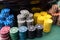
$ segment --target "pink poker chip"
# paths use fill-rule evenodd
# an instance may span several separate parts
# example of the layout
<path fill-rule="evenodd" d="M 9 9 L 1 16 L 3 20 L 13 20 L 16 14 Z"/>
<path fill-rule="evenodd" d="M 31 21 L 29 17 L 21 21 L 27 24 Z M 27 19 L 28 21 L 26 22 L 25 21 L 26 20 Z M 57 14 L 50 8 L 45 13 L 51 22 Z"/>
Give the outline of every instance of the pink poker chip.
<path fill-rule="evenodd" d="M 8 34 L 10 30 L 10 26 L 5 26 L 0 30 L 0 34 L 4 34 L 2 35 L 7 34 Z"/>
<path fill-rule="evenodd" d="M 7 30 L 5 31 L 9 30 L 8 31 L 10 30 L 10 26 L 4 26 L 4 28 L 3 26 L 1 30 Z"/>
<path fill-rule="evenodd" d="M 1 38 L 5 38 L 9 36 L 9 34 L 5 34 L 7 35 L 1 35 Z"/>
<path fill-rule="evenodd" d="M 8 34 L 8 31 L 4 30 L 1 30 L 0 33 L 1 35 L 5 35 Z"/>
<path fill-rule="evenodd" d="M 9 37 L 5 37 L 7 38 L 1 38 L 1 40 L 9 40 Z"/>

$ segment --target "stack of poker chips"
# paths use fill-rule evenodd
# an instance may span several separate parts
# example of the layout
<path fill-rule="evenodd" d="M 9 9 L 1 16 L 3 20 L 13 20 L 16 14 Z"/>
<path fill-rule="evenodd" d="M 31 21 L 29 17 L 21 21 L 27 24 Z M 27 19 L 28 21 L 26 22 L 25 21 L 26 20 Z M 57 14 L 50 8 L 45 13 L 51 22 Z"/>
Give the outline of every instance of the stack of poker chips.
<path fill-rule="evenodd" d="M 1 20 L 1 24 L 2 26 L 0 26 L 0 30 L 5 25 L 5 26 L 13 26 L 13 23 L 14 23 L 14 15 L 12 14 L 11 15 L 9 13 L 10 13 L 10 9 L 9 8 L 5 8 L 1 10 L 0 19 Z M 2 24 L 2 23 L 4 23 Z M 3 25 L 3 24 L 5 24 Z"/>
<path fill-rule="evenodd" d="M 34 23 L 34 19 L 28 19 L 30 20 L 26 20 L 27 24 L 27 27 L 34 25 L 33 21 Z"/>
<path fill-rule="evenodd" d="M 12 14 L 8 16 L 4 22 L 4 25 L 7 26 L 11 26 L 11 28 L 14 24 L 13 25 L 14 21 L 14 15 Z"/>
<path fill-rule="evenodd" d="M 25 25 L 25 16 L 24 16 L 21 14 L 17 15 L 17 17 L 18 27 L 23 26 L 21 25 Z"/>
<path fill-rule="evenodd" d="M 1 10 L 1 15 L 5 17 L 5 18 L 9 16 L 10 10 L 9 8 L 5 8 Z"/>
<path fill-rule="evenodd" d="M 21 10 L 20 13 L 25 16 L 25 17 L 29 15 L 30 12 L 27 10 Z"/>
<path fill-rule="evenodd" d="M 0 34 L 1 40 L 10 40 L 9 35 L 10 26 L 6 26 L 2 27 L 2 29 L 0 30 Z"/>
<path fill-rule="evenodd" d="M 26 22 L 27 24 L 29 23 L 27 21 L 29 21 L 30 23 L 34 21 L 32 21 L 33 20 L 33 14 L 29 12 L 28 10 L 22 10 L 20 11 L 21 14 L 19 14 L 17 16 L 18 27 L 23 26 L 23 25 L 26 26 Z M 31 21 L 31 22 L 30 21 Z"/>
<path fill-rule="evenodd" d="M 33 14 L 31 13 L 29 13 L 28 17 L 25 19 L 29 20 L 27 19 L 33 19 Z"/>
<path fill-rule="evenodd" d="M 33 26 L 29 26 L 28 29 L 28 38 L 32 39 L 35 38 L 36 35 L 35 34 L 36 28 L 32 25 Z"/>
<path fill-rule="evenodd" d="M 39 24 L 37 24 L 35 25 L 36 31 L 36 36 L 38 37 L 42 37 L 43 35 L 43 26 Z"/>
<path fill-rule="evenodd" d="M 19 40 L 26 40 L 27 34 L 26 36 L 27 28 L 26 26 L 22 26 L 20 27 L 19 28 L 19 38 L 20 36 Z"/>
<path fill-rule="evenodd" d="M 11 40 L 18 40 L 18 36 L 19 36 L 18 32 L 18 28 L 16 27 L 12 27 L 10 30 L 10 34 Z"/>

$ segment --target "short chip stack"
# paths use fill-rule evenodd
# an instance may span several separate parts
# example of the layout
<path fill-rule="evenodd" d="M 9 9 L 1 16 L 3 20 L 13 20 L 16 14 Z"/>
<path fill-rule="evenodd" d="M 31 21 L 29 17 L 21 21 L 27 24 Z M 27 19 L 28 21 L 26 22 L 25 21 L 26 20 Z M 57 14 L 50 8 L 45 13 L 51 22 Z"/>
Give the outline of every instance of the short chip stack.
<path fill-rule="evenodd" d="M 2 27 L 2 29 L 0 31 L 1 36 L 0 34 L 1 37 L 1 40 L 10 40 L 9 35 L 10 26 L 6 26 Z"/>
<path fill-rule="evenodd" d="M 12 27 L 10 30 L 10 34 L 11 40 L 18 40 L 18 34 L 19 36 L 18 32 L 18 28 L 16 27 Z"/>
<path fill-rule="evenodd" d="M 26 40 L 27 34 L 26 36 L 27 28 L 26 26 L 22 26 L 20 27 L 19 28 L 19 33 L 20 39 L 18 40 Z"/>

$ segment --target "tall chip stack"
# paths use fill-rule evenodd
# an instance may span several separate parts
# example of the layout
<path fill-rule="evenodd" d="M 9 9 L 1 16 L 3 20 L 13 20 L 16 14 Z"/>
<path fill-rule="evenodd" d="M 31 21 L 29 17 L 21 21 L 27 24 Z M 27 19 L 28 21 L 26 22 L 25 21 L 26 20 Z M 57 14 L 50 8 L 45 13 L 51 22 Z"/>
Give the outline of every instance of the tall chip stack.
<path fill-rule="evenodd" d="M 5 20 L 4 16 L 0 14 L 0 20 L 4 21 Z"/>
<path fill-rule="evenodd" d="M 20 21 L 25 20 L 25 16 L 21 14 L 18 14 L 17 17 L 17 21 Z"/>
<path fill-rule="evenodd" d="M 30 12 L 27 18 L 26 16 L 26 20 L 33 19 L 33 14 L 31 13 Z"/>
<path fill-rule="evenodd" d="M 5 26 L 12 26 L 10 27 L 14 26 L 13 22 L 14 24 L 14 15 L 12 14 L 10 15 L 7 17 L 6 16 L 6 20 L 4 22 Z"/>
<path fill-rule="evenodd" d="M 1 10 L 0 17 L 0 22 L 1 20 L 0 25 L 1 23 L 0 30 L 4 25 L 5 18 L 9 16 L 10 9 L 9 8 L 5 8 Z"/>
<path fill-rule="evenodd" d="M 9 26 L 12 27 L 14 24 L 13 23 L 14 23 L 14 15 L 13 14 L 10 14 L 10 9 L 9 8 L 5 8 L 1 10 L 1 14 L 0 14 L 0 21 L 1 21 L 1 23 L 3 23 L 3 24 L 1 24 L 2 26 L 0 26 L 2 28 L 3 26 Z M 4 25 L 3 24 L 4 24 Z"/>
<path fill-rule="evenodd" d="M 18 28 L 16 27 L 12 27 L 10 30 L 10 34 L 11 40 L 18 40 L 19 38 L 18 39 L 19 35 L 18 32 Z"/>
<path fill-rule="evenodd" d="M 20 13 L 25 16 L 25 17 L 29 15 L 30 12 L 27 10 L 21 10 Z"/>
<path fill-rule="evenodd" d="M 48 19 L 44 20 L 44 22 L 43 27 L 44 25 L 43 31 L 47 33 L 51 31 L 51 28 L 53 21 L 52 19 Z"/>
<path fill-rule="evenodd" d="M 6 26 L 2 27 L 2 29 L 0 31 L 1 40 L 10 40 L 9 35 L 10 26 Z"/>
<path fill-rule="evenodd" d="M 21 10 L 20 13 L 22 14 L 18 14 L 17 17 L 18 27 L 23 26 L 24 25 L 25 27 L 27 23 L 27 26 L 29 22 L 31 25 L 31 21 L 33 25 L 34 20 L 33 19 L 33 14 L 31 13 L 27 10 Z"/>
<path fill-rule="evenodd" d="M 17 17 L 18 27 L 25 25 L 25 16 L 21 14 L 18 14 Z"/>
<path fill-rule="evenodd" d="M 40 17 L 40 13 L 34 13 L 34 23 L 36 26 L 37 23 L 37 19 L 39 15 Z"/>
<path fill-rule="evenodd" d="M 5 18 L 9 16 L 10 10 L 9 8 L 5 8 L 1 10 L 1 16 L 2 14 Z"/>
<path fill-rule="evenodd" d="M 28 19 L 30 20 L 26 20 L 27 26 L 28 27 L 29 27 L 33 25 L 34 25 L 34 19 Z"/>

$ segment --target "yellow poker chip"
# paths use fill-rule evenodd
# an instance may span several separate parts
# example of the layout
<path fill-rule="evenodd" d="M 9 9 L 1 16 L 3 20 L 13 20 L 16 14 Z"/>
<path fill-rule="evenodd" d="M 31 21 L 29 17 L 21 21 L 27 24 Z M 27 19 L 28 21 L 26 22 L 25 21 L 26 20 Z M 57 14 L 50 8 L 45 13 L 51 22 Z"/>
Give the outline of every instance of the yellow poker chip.
<path fill-rule="evenodd" d="M 44 16 L 46 19 L 51 19 L 53 17 L 51 15 L 47 14 L 48 15 Z"/>
<path fill-rule="evenodd" d="M 42 24 L 43 25 L 45 17 L 43 16 L 41 16 L 37 18 L 37 24 Z"/>
<path fill-rule="evenodd" d="M 41 13 L 40 11 L 41 16 L 46 16 L 48 13 L 46 11 L 42 11 Z"/>

